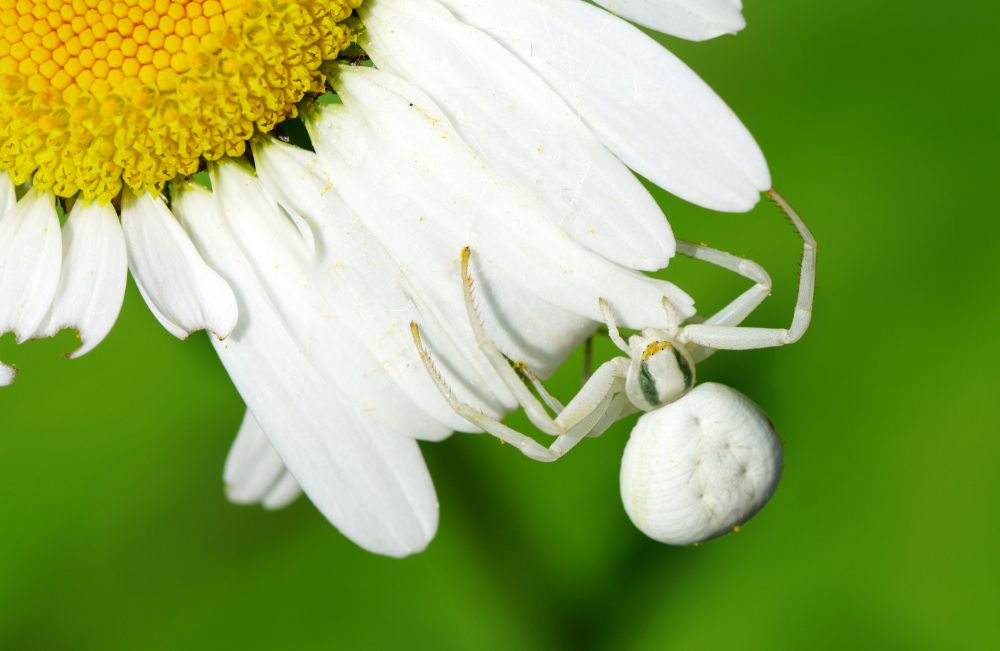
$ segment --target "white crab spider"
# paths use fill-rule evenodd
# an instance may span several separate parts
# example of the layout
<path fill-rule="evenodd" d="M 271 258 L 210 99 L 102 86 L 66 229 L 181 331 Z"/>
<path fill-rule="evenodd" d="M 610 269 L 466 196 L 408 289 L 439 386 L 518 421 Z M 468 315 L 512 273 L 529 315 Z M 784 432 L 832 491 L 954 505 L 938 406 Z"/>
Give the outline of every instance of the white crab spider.
<path fill-rule="evenodd" d="M 600 305 L 612 342 L 626 354 L 602 364 L 565 408 L 551 395 L 525 364 L 512 364 L 487 336 L 474 302 L 468 247 L 462 251 L 461 270 L 467 311 L 478 345 L 535 426 L 557 439 L 547 447 L 457 399 L 437 369 L 422 342 L 417 324 L 411 323 L 414 342 L 433 381 L 458 414 L 533 459 L 544 462 L 559 459 L 585 437 L 599 435 L 620 419 L 638 411 L 646 412 L 633 429 L 623 457 L 620 482 L 625 509 L 636 526 L 652 538 L 672 544 L 692 544 L 726 533 L 752 517 L 770 498 L 780 477 L 783 457 L 777 434 L 767 416 L 748 397 L 724 385 L 708 383 L 695 387 L 695 364 L 719 349 L 757 349 L 794 343 L 804 334 L 810 322 L 815 276 L 816 243 L 806 225 L 782 197 L 772 190 L 768 194 L 795 226 L 804 243 L 797 304 L 789 329 L 739 327 L 740 323 L 770 295 L 771 278 L 759 264 L 696 243 L 678 242 L 679 253 L 726 268 L 754 281 L 755 285 L 707 320 L 682 326 L 672 305 L 665 298 L 662 303 L 671 324 L 667 329 L 645 329 L 624 341 L 608 304 L 601 298 Z M 534 385 L 541 401 L 528 388 L 518 371 Z M 554 418 L 546 411 L 545 404 L 556 414 Z"/>

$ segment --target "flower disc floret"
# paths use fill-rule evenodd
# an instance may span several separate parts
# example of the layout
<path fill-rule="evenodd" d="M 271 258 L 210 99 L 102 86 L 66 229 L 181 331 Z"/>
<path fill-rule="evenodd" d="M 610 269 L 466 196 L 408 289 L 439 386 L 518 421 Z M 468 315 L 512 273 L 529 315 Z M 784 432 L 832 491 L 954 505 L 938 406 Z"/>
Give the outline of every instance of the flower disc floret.
<path fill-rule="evenodd" d="M 34 186 L 68 197 L 77 194 L 107 202 L 126 185 L 136 191 L 160 189 L 170 178 L 195 172 L 201 160 L 243 154 L 246 140 L 257 130 L 267 132 L 284 119 L 296 115 L 296 104 L 306 93 L 323 91 L 322 61 L 336 58 L 353 37 L 343 22 L 362 0 L 0 0 L 0 170 L 8 171 L 16 184 L 31 180 Z"/>

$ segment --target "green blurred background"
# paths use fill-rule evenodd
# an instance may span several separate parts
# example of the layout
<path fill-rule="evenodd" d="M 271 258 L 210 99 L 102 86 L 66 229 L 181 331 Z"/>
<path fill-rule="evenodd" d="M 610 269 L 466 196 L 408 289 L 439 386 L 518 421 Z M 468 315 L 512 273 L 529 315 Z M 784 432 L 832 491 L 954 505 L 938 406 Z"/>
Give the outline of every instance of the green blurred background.
<path fill-rule="evenodd" d="M 278 514 L 230 505 L 223 498 L 220 469 L 243 407 L 203 335 L 181 344 L 161 330 L 131 287 L 121 320 L 103 346 L 76 363 L 57 356 L 74 345 L 72 334 L 15 348 L 10 335 L 0 342 L 0 356 L 23 370 L 15 386 L 0 393 L 0 649 L 346 648 L 523 649 L 961 649 L 994 648 L 1000 638 L 998 548 L 1000 421 L 986 403 L 997 398 L 998 220 L 997 11 L 987 0 L 946 7 L 930 2 L 749 0 L 745 33 L 703 45 L 663 40 L 707 79 L 746 121 L 768 154 L 777 186 L 807 218 L 821 244 L 815 324 L 802 343 L 786 349 L 720 354 L 700 367 L 701 378 L 724 382 L 747 392 L 771 414 L 786 443 L 786 474 L 772 503 L 740 533 L 695 548 L 670 548 L 647 540 L 631 526 L 619 502 L 617 474 L 631 419 L 552 466 L 537 465 L 483 437 L 462 436 L 424 448 L 441 500 L 441 530 L 428 551 L 403 562 L 375 557 L 346 542 L 304 499 Z M 741 217 L 712 214 L 658 193 L 678 235 L 751 256 L 772 270 L 777 290 L 753 323 L 779 326 L 790 319 L 799 252 L 794 235 L 769 204 Z M 668 273 L 711 309 L 744 286 L 721 271 L 679 262 Z M 568 397 L 580 381 L 581 359 L 577 353 L 553 381 L 557 393 Z"/>

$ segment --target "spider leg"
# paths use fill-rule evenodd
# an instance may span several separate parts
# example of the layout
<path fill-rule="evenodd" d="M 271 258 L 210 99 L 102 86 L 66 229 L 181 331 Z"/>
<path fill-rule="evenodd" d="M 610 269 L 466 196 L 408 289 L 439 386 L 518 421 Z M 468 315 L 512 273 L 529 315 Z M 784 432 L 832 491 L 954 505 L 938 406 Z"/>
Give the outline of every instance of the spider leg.
<path fill-rule="evenodd" d="M 624 376 L 622 372 L 621 358 L 605 363 L 595 374 L 594 379 L 585 386 L 554 422 L 560 430 L 558 437 L 549 447 L 545 447 L 530 437 L 502 423 L 470 405 L 458 400 L 437 369 L 422 342 L 417 324 L 411 322 L 411 332 L 419 354 L 430 376 L 448 402 L 457 413 L 490 434 L 511 445 L 530 458 L 540 461 L 554 461 L 560 458 L 597 427 L 602 425 L 605 429 L 621 414 L 624 389 Z M 617 414 L 611 411 L 612 406 L 618 409 Z"/>
<path fill-rule="evenodd" d="M 603 424 L 607 419 L 609 407 L 621 396 L 609 395 L 586 418 L 568 429 L 564 434 L 559 435 L 549 447 L 545 447 L 526 435 L 476 410 L 471 414 L 461 413 L 467 418 L 488 433 L 517 448 L 522 454 L 536 461 L 551 462 L 559 459 L 595 430 L 598 424 Z M 604 425 L 605 430 L 610 425 Z M 611 419 L 612 423 L 618 419 Z"/>
<path fill-rule="evenodd" d="M 772 281 L 767 271 L 759 264 L 749 259 L 739 257 L 732 254 L 702 245 L 680 240 L 678 244 L 678 252 L 691 258 L 707 262 L 738 274 L 754 282 L 753 286 L 720 310 L 706 319 L 702 323 L 717 325 L 737 325 L 747 318 L 771 293 Z"/>
<path fill-rule="evenodd" d="M 765 271 L 754 263 L 737 265 L 738 272 L 756 280 L 757 284 L 718 313 L 703 323 L 682 327 L 679 339 L 682 343 L 693 343 L 699 347 L 696 359 L 706 357 L 716 349 L 742 350 L 772 347 L 790 344 L 799 340 L 808 328 L 811 318 L 814 293 L 816 261 L 816 242 L 805 223 L 779 193 L 772 189 L 767 194 L 786 215 L 798 232 L 803 242 L 803 251 L 797 301 L 791 325 L 787 328 L 771 328 L 739 327 L 739 323 L 762 302 L 770 290 L 770 280 Z M 699 251 L 701 258 L 713 262 L 730 264 L 741 259 L 710 249 Z M 758 269 L 762 274 L 755 278 L 751 274 L 756 274 Z M 738 271 L 741 265 L 744 272 Z"/>
<path fill-rule="evenodd" d="M 478 346 L 490 364 L 503 382 L 511 391 L 531 422 L 546 434 L 555 436 L 563 433 L 562 429 L 548 413 L 542 403 L 528 388 L 509 360 L 486 334 L 484 326 L 475 303 L 474 290 L 474 282 L 469 271 L 471 251 L 469 247 L 464 247 L 461 253 L 461 274 L 466 307 L 470 324 Z M 527 365 L 520 364 L 521 370 L 527 370 Z M 535 376 L 529 370 L 530 377 Z"/>
<path fill-rule="evenodd" d="M 563 404 L 549 392 L 540 379 L 526 363 L 517 363 L 514 368 L 529 380 L 536 391 L 543 401 L 554 414 L 559 415 L 565 408 Z"/>
<path fill-rule="evenodd" d="M 677 250 L 680 254 L 715 265 L 738 274 L 753 281 L 754 285 L 745 291 L 716 313 L 695 323 L 726 326 L 736 326 L 743 322 L 770 295 L 772 286 L 771 277 L 761 265 L 749 259 L 744 258 L 700 244 L 679 240 L 677 244 Z M 703 361 L 716 352 L 714 348 L 696 345 L 691 347 L 691 353 L 696 362 Z M 669 304 L 664 297 L 665 307 Z"/>
<path fill-rule="evenodd" d="M 624 405 L 613 412 L 608 407 L 616 396 L 625 395 L 625 378 L 628 370 L 629 360 L 618 356 L 601 365 L 587 382 L 556 418 L 556 423 L 566 429 L 589 418 L 592 413 L 601 410 L 600 416 L 608 415 L 613 421 L 619 419 L 624 409 Z"/>
<path fill-rule="evenodd" d="M 565 408 L 549 395 L 536 376 L 524 365 L 518 365 L 519 370 L 527 374 L 546 401 L 554 401 L 555 405 L 549 402 L 550 407 L 557 413 L 556 424 L 562 427 L 576 427 L 575 423 L 584 422 L 592 411 L 605 410 L 605 414 L 585 435 L 589 437 L 597 437 L 604 433 L 614 422 L 636 411 L 625 395 L 624 380 L 628 367 L 628 360 L 624 358 L 615 358 L 603 364 L 587 379 L 577 394 Z M 604 405 L 605 398 L 612 395 L 612 400 Z M 594 404 L 599 402 L 599 406 L 595 409 Z"/>
<path fill-rule="evenodd" d="M 587 436 L 590 437 L 597 437 L 601 435 L 617 421 L 639 411 L 629 402 L 626 395 L 624 393 L 616 395 L 605 416 L 602 420 L 598 422 Z"/>
<path fill-rule="evenodd" d="M 604 317 L 609 337 L 616 346 L 626 355 L 630 355 L 630 350 L 626 342 L 619 332 L 616 321 L 606 300 L 603 297 L 599 299 L 599 308 Z"/>

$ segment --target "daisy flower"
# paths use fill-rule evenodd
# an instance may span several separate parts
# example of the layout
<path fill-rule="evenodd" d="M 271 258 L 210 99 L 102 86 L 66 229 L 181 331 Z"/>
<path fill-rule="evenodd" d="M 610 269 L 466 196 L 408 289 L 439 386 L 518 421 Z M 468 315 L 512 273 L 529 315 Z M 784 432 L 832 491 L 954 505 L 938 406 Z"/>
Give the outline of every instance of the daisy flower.
<path fill-rule="evenodd" d="M 418 320 L 444 378 L 462 400 L 499 419 L 518 404 L 481 354 L 467 322 L 458 272 L 460 250 L 473 247 L 483 318 L 502 351 L 544 374 L 551 372 L 601 322 L 600 297 L 615 305 L 622 325 L 633 328 L 663 326 L 662 297 L 667 297 L 683 319 L 694 314 L 693 301 L 680 288 L 641 273 L 664 268 L 676 250 L 668 223 L 632 171 L 688 201 L 716 210 L 748 211 L 771 184 L 764 157 L 745 127 L 696 74 L 631 22 L 695 41 L 737 31 L 743 26 L 740 0 L 597 0 L 465 0 L 0 0 L 0 333 L 14 332 L 18 342 L 74 327 L 80 335 L 76 358 L 96 347 L 116 322 L 129 270 L 156 319 L 177 338 L 205 329 L 249 409 L 224 470 L 231 500 L 280 508 L 303 491 L 343 534 L 370 551 L 399 557 L 423 549 L 437 530 L 438 504 L 417 440 L 437 440 L 472 426 L 453 412 L 421 365 L 408 325 Z M 14 368 L 0 364 L 0 385 L 14 381 Z M 309 140 L 287 137 L 304 123 Z"/>

